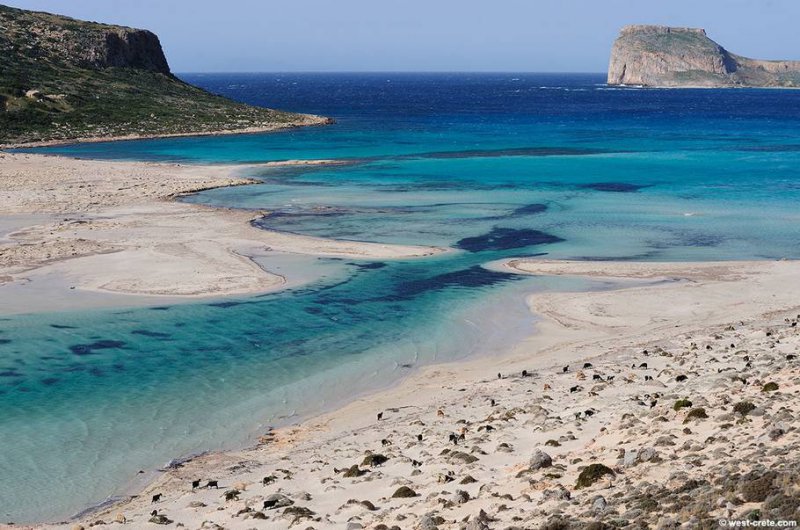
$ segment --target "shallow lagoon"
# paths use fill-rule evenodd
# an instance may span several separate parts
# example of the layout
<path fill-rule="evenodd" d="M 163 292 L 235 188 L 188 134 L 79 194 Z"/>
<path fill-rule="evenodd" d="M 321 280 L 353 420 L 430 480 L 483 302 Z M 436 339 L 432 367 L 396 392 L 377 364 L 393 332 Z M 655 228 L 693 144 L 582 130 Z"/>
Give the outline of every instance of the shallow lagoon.
<path fill-rule="evenodd" d="M 488 271 L 481 265 L 506 257 L 537 254 L 570 259 L 722 260 L 798 257 L 800 238 L 796 205 L 800 195 L 800 105 L 792 91 L 740 90 L 606 90 L 598 76 L 372 74 L 368 75 L 194 76 L 188 80 L 241 99 L 335 116 L 336 126 L 263 135 L 175 139 L 59 147 L 42 151 L 86 157 L 212 163 L 325 158 L 348 159 L 345 166 L 252 170 L 263 184 L 209 191 L 186 199 L 194 202 L 271 211 L 259 224 L 267 228 L 346 239 L 450 246 L 457 251 L 428 259 L 375 262 L 307 258 L 283 260 L 284 272 L 318 278 L 284 293 L 208 302 L 11 316 L 0 322 L 0 521 L 62 518 L 131 485 L 140 468 L 149 471 L 187 453 L 246 444 L 270 425 L 279 425 L 342 403 L 353 395 L 396 381 L 421 364 L 480 354 L 500 354 L 516 340 L 535 331 L 523 296 L 544 289 L 604 288 L 575 280 L 519 277 Z M 38 506 L 33 491 L 53 501 L 46 509 Z"/>

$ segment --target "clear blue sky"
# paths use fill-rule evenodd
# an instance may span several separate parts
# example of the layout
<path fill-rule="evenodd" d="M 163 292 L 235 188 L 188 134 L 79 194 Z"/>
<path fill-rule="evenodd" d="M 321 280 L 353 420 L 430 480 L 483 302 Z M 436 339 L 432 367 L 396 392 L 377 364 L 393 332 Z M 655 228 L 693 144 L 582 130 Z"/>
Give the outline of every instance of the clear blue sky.
<path fill-rule="evenodd" d="M 61 13 L 73 17 L 151 29 L 159 35 L 172 69 L 178 72 L 284 71 L 504 71 L 605 72 L 609 48 L 622 24 L 651 23 L 705 27 L 709 35 L 734 53 L 759 58 L 800 59 L 800 0 L 279 0 L 0 0 L 11 6 Z"/>

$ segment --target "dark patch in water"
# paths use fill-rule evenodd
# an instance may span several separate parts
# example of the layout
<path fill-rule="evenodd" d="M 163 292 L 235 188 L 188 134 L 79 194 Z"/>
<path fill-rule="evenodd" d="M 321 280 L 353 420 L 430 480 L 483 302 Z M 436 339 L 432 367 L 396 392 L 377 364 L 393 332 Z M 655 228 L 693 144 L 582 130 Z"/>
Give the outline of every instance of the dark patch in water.
<path fill-rule="evenodd" d="M 520 207 L 514 210 L 511 215 L 513 216 L 517 216 L 532 215 L 542 213 L 546 211 L 548 207 L 544 204 L 535 203 Z"/>
<path fill-rule="evenodd" d="M 89 371 L 90 374 L 97 377 L 101 377 L 105 374 L 104 373 L 101 369 L 97 368 L 91 368 Z"/>
<path fill-rule="evenodd" d="M 509 218 L 519 217 L 531 215 L 534 215 L 545 212 L 548 208 L 545 204 L 534 203 L 534 204 L 525 205 L 517 208 L 508 214 L 484 217 L 480 218 L 481 221 L 494 220 L 501 220 Z"/>
<path fill-rule="evenodd" d="M 443 159 L 470 158 L 505 157 L 524 156 L 534 157 L 557 156 L 582 156 L 608 153 L 609 151 L 600 149 L 582 148 L 554 147 L 521 147 L 519 148 L 491 149 L 476 149 L 460 151 L 444 151 L 423 153 L 396 157 L 396 159 L 422 158 Z"/>
<path fill-rule="evenodd" d="M 522 279 L 521 275 L 492 271 L 477 265 L 469 268 L 446 273 L 426 278 L 402 282 L 397 285 L 394 293 L 375 299 L 379 301 L 398 301 L 412 298 L 423 293 L 450 288 L 476 288 L 493 285 L 508 281 L 516 281 Z"/>
<path fill-rule="evenodd" d="M 227 309 L 233 307 L 240 305 L 242 305 L 246 302 L 230 301 L 226 301 L 224 302 L 217 302 L 206 304 L 210 307 L 215 307 Z"/>
<path fill-rule="evenodd" d="M 361 264 L 357 263 L 350 263 L 350 265 L 353 265 L 363 270 L 374 270 L 383 268 L 387 266 L 387 263 L 383 262 L 372 262 L 370 263 L 365 263 Z"/>
<path fill-rule="evenodd" d="M 148 309 L 155 311 L 166 311 L 170 309 L 170 306 L 153 306 L 155 307 L 151 307 Z"/>
<path fill-rule="evenodd" d="M 77 329 L 77 327 L 68 325 L 52 324 L 50 324 L 50 327 L 57 329 Z"/>
<path fill-rule="evenodd" d="M 22 374 L 14 370 L 8 370 L 0 372 L 0 377 L 22 377 Z"/>
<path fill-rule="evenodd" d="M 648 241 L 647 243 L 650 248 L 657 249 L 668 249 L 681 246 L 688 247 L 693 247 L 708 248 L 718 246 L 724 242 L 725 238 L 720 236 L 711 234 L 695 233 L 683 231 L 675 232 L 676 239 L 669 241 Z"/>
<path fill-rule="evenodd" d="M 42 384 L 46 386 L 51 386 L 58 382 L 59 380 L 58 378 L 50 377 L 41 380 Z"/>
<path fill-rule="evenodd" d="M 9 344 L 13 341 L 10 339 L 0 339 L 0 345 Z"/>
<path fill-rule="evenodd" d="M 583 189 L 591 189 L 597 191 L 607 192 L 628 193 L 636 192 L 648 186 L 645 185 L 639 185 L 626 183 L 604 182 L 599 183 L 591 183 L 578 186 Z"/>
<path fill-rule="evenodd" d="M 138 329 L 131 331 L 131 334 L 138 335 L 155 338 L 169 338 L 172 336 L 167 333 L 157 332 L 141 329 Z"/>
<path fill-rule="evenodd" d="M 527 247 L 537 245 L 555 243 L 565 241 L 562 238 L 536 230 L 522 229 L 500 228 L 495 227 L 489 233 L 479 236 L 470 237 L 459 240 L 456 244 L 457 247 L 471 252 L 479 252 L 489 250 L 503 250 Z"/>
<path fill-rule="evenodd" d="M 691 247 L 716 247 L 723 243 L 724 239 L 723 237 L 707 234 L 698 234 L 694 235 L 686 235 L 681 242 L 683 245 Z"/>
<path fill-rule="evenodd" d="M 95 353 L 95 350 L 112 349 L 121 348 L 125 346 L 125 342 L 113 340 L 99 340 L 92 343 L 74 345 L 69 347 L 71 352 L 77 355 L 90 355 Z"/>
<path fill-rule="evenodd" d="M 579 261 L 607 261 L 611 262 L 616 261 L 642 261 L 657 258 L 661 253 L 657 251 L 652 251 L 648 252 L 626 256 L 575 256 L 568 259 Z"/>
<path fill-rule="evenodd" d="M 268 214 L 265 219 L 292 218 L 315 217 L 337 217 L 344 216 L 350 212 L 344 209 L 333 210 L 331 209 L 325 210 L 319 209 L 321 210 L 293 212 L 278 211 Z M 258 224 L 256 220 L 254 223 Z"/>
<path fill-rule="evenodd" d="M 755 152 L 800 152 L 800 144 L 778 144 L 776 145 L 754 146 L 746 146 L 733 148 L 734 151 Z"/>

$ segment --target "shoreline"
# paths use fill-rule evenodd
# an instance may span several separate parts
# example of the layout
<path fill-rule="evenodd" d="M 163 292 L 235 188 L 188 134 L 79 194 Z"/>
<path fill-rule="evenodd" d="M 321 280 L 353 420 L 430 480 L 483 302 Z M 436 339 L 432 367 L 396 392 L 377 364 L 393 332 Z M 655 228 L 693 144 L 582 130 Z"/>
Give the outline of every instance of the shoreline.
<path fill-rule="evenodd" d="M 335 123 L 332 118 L 309 114 L 304 114 L 304 119 L 300 121 L 282 124 L 275 124 L 264 126 L 202 132 L 168 133 L 162 134 L 134 134 L 115 136 L 84 137 L 69 139 L 58 139 L 29 142 L 0 144 L 0 151 L 11 149 L 21 149 L 90 143 L 96 143 L 169 138 L 227 136 L 231 135 L 251 134 L 283 131 L 296 128 L 304 127 L 328 125 Z"/>
<path fill-rule="evenodd" d="M 228 528 L 248 528 L 263 515 L 268 528 L 285 528 L 287 521 L 306 521 L 320 528 L 338 527 L 355 517 L 365 528 L 403 518 L 416 527 L 431 517 L 439 528 L 457 528 L 459 519 L 512 522 L 515 514 L 529 524 L 547 522 L 560 514 L 573 520 L 594 521 L 613 504 L 625 507 L 651 481 L 667 485 L 658 499 L 669 497 L 680 484 L 692 484 L 696 495 L 714 487 L 699 482 L 712 468 L 743 467 L 759 473 L 749 452 L 746 459 L 733 457 L 731 451 L 751 451 L 745 443 L 727 447 L 725 458 L 702 446 L 685 455 L 670 448 L 669 437 L 685 437 L 688 444 L 725 433 L 768 430 L 779 405 L 792 395 L 797 369 L 778 358 L 800 345 L 794 314 L 798 312 L 796 279 L 800 274 L 800 261 L 679 263 L 615 262 L 557 262 L 518 259 L 505 262 L 522 274 L 571 275 L 634 280 L 683 279 L 604 291 L 538 293 L 527 298 L 530 310 L 537 316 L 536 333 L 500 357 L 484 357 L 424 366 L 386 389 L 355 397 L 344 406 L 266 434 L 258 444 L 245 450 L 205 453 L 163 473 L 136 496 L 84 515 L 80 523 L 121 519 L 144 524 L 154 506 L 163 516 L 189 526 L 212 520 Z M 724 375 L 729 368 L 741 372 L 738 348 L 745 348 L 760 366 L 769 367 L 769 380 L 779 382 L 781 393 L 761 393 L 762 376 L 748 387 Z M 664 514 L 686 522 L 691 517 L 736 517 L 756 502 L 746 500 L 744 505 L 695 506 L 693 502 Z M 718 412 L 736 393 L 749 398 L 764 410 L 745 423 L 734 424 Z M 594 460 L 610 465 L 614 475 L 582 490 L 571 487 L 581 469 Z M 363 466 L 365 478 L 339 478 L 335 470 L 359 462 L 372 451 L 389 454 L 389 463 L 378 467 Z M 686 397 L 707 408 L 713 419 L 694 421 L 685 429 L 687 410 L 672 410 L 673 400 Z M 226 501 L 217 490 L 191 490 L 190 480 L 217 478 L 223 491 L 237 491 L 236 500 Z M 544 450 L 553 461 L 540 469 L 527 462 L 534 450 Z M 800 443 L 794 428 L 777 438 L 786 452 Z M 260 508 L 263 500 L 275 497 L 286 503 L 279 512 Z M 402 500 L 390 496 L 401 485 L 410 486 L 417 497 Z M 643 391 L 659 395 L 649 408 L 636 403 Z M 677 463 L 701 454 L 706 463 L 701 469 Z M 466 433 L 464 445 L 454 448 L 446 433 Z M 644 357 L 653 367 L 626 369 L 628 363 Z M 602 382 L 583 381 L 592 371 L 604 374 Z M 498 511 L 497 496 L 508 495 L 507 509 Z M 684 373 L 690 376 L 687 383 L 676 383 L 673 376 Z M 585 511 L 601 496 L 603 509 Z M 637 514 L 652 522 L 653 509 Z M 275 477 L 262 487 L 261 475 Z M 150 495 L 163 495 L 156 504 L 150 503 Z M 410 465 L 415 457 L 423 463 L 421 468 Z M 577 381 L 581 391 L 566 390 Z M 760 453 L 760 463 L 769 461 L 769 455 Z M 643 450 L 658 457 L 640 458 Z M 445 478 L 455 471 L 450 488 Z M 539 499 L 535 509 L 528 507 L 532 499 Z M 560 444 L 543 443 L 554 436 Z M 562 374 L 562 365 L 575 365 Z M 741 343 L 730 349 L 726 341 Z M 385 416 L 376 422 L 377 411 Z"/>
<path fill-rule="evenodd" d="M 288 285 L 285 275 L 270 272 L 269 257 L 295 253 L 313 259 L 321 257 L 340 257 L 354 259 L 412 259 L 452 251 L 440 248 L 328 239 L 258 228 L 251 223 L 269 212 L 210 207 L 177 201 L 184 196 L 215 188 L 254 184 L 260 181 L 239 175 L 253 168 L 347 164 L 347 160 L 298 160 L 239 165 L 200 165 L 82 160 L 50 155 L 0 153 L 0 198 L 3 202 L 5 218 L 12 224 L 13 217 L 40 216 L 50 220 L 11 228 L 0 244 L 0 290 L 13 284 L 28 283 L 24 290 L 34 293 L 34 285 L 52 277 L 64 279 L 59 291 L 68 291 L 76 304 L 75 293 L 96 291 L 128 295 L 188 297 L 216 297 L 274 291 Z"/>

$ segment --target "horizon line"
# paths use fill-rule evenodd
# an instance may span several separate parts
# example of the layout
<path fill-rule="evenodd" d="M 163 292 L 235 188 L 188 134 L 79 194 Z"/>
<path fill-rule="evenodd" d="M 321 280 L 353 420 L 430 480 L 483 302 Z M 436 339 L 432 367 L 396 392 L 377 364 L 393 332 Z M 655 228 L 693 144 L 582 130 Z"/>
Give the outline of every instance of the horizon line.
<path fill-rule="evenodd" d="M 288 74 L 527 74 L 550 75 L 608 75 L 605 71 L 592 72 L 586 71 L 535 71 L 521 70 L 517 71 L 513 70 L 433 70 L 295 70 L 255 70 L 251 71 L 181 71 L 171 72 L 175 75 L 184 74 L 194 75 L 201 74 L 209 75 L 252 74 L 279 74 L 283 75 Z"/>

